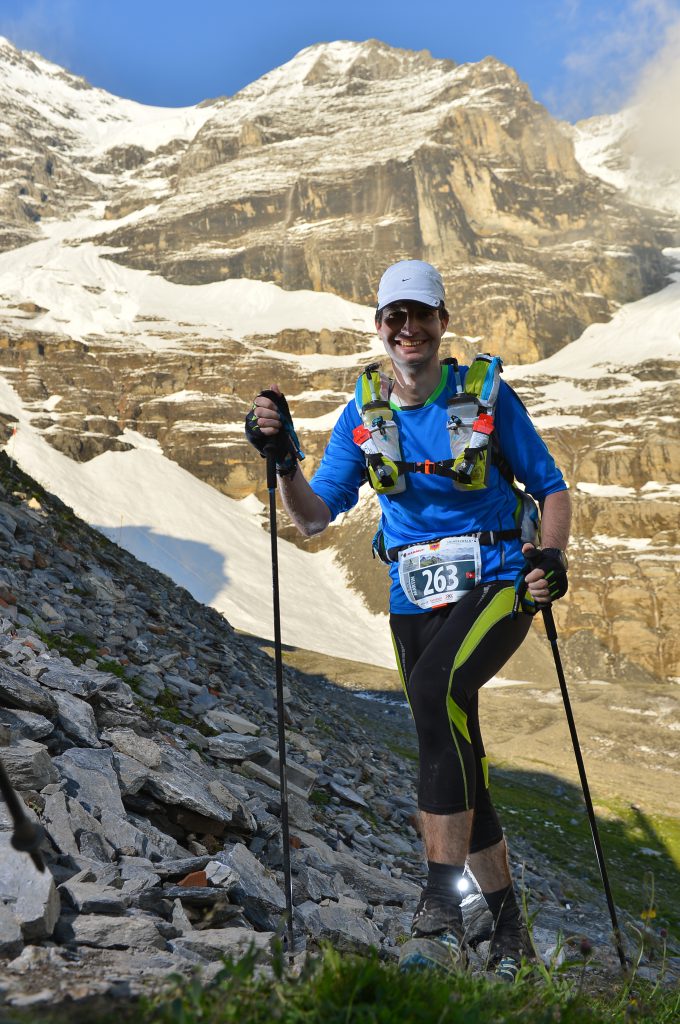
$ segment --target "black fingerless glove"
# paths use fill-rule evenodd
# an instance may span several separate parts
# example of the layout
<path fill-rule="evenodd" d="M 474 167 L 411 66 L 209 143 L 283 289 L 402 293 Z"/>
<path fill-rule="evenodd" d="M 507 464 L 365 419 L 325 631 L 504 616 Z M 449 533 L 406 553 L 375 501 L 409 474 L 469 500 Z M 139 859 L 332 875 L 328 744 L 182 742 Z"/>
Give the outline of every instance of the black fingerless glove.
<path fill-rule="evenodd" d="M 546 548 L 537 551 L 535 556 L 528 560 L 531 569 L 535 568 L 542 569 L 548 583 L 550 599 L 554 601 L 564 596 L 568 590 L 567 567 L 567 560 L 564 552 L 556 548 Z"/>
<path fill-rule="evenodd" d="M 263 390 L 259 396 L 266 397 L 275 403 L 281 420 L 281 429 L 274 435 L 264 435 L 259 427 L 253 405 L 245 417 L 245 437 L 260 453 L 264 459 L 267 455 L 267 449 L 274 451 L 278 476 L 291 476 L 296 472 L 298 462 L 304 458 L 294 427 L 288 404 L 284 396 L 271 390 Z"/>
<path fill-rule="evenodd" d="M 537 604 L 529 592 L 525 576 L 534 569 L 542 569 L 548 583 L 550 602 L 557 600 L 565 595 L 568 589 L 567 568 L 567 559 L 563 552 L 555 547 L 554 548 L 537 549 L 526 560 L 515 581 L 515 600 L 513 612 L 514 617 L 520 609 L 526 614 L 535 614 L 542 606 Z"/>

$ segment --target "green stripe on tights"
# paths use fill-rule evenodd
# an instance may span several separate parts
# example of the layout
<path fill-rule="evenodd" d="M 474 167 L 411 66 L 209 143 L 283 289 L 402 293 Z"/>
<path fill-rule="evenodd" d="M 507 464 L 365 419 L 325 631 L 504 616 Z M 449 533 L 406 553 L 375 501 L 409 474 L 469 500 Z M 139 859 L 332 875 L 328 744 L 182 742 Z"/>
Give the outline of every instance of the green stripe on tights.
<path fill-rule="evenodd" d="M 499 592 L 483 610 L 470 629 L 458 651 L 451 671 L 446 702 L 451 732 L 461 765 L 465 791 L 466 807 L 469 807 L 467 778 L 456 731 L 469 743 L 471 742 L 467 722 L 467 715 L 452 698 L 451 691 L 455 672 L 462 667 L 494 625 L 512 612 L 514 601 L 514 587 L 508 586 Z M 488 789 L 488 760 L 483 757 L 482 763 L 486 787 Z"/>

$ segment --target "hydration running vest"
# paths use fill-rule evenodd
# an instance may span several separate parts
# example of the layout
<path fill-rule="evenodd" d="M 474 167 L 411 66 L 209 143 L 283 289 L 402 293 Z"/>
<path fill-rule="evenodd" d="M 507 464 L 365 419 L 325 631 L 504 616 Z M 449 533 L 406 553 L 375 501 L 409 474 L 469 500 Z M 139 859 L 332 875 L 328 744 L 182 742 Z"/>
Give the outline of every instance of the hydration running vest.
<path fill-rule="evenodd" d="M 466 373 L 464 390 L 457 360 L 452 358 L 442 361 L 453 366 L 455 392 L 447 399 L 447 428 L 452 458 L 438 461 L 406 462 L 402 458 L 398 426 L 389 402 L 393 381 L 381 371 L 379 362 L 367 366 L 355 384 L 355 402 L 363 423 L 353 430 L 353 440 L 361 449 L 365 457 L 368 481 L 376 493 L 389 497 L 402 493 L 406 487 L 406 476 L 411 473 L 432 474 L 449 478 L 454 488 L 463 492 L 486 489 L 490 465 L 494 464 L 512 488 L 518 501 L 515 517 L 516 529 L 483 534 L 486 543 L 515 539 L 536 543 L 538 536 L 538 508 L 532 497 L 514 484 L 514 472 L 503 455 L 495 428 L 495 407 L 499 391 L 502 362 L 499 357 L 479 353 Z M 373 548 L 383 561 L 393 561 L 385 556 L 384 545 Z"/>

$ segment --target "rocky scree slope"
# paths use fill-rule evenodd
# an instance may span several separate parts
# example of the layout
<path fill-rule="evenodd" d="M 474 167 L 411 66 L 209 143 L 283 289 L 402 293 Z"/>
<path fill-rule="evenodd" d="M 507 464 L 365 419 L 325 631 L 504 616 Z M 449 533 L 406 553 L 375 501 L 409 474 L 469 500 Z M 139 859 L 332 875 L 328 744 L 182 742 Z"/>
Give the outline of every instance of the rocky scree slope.
<path fill-rule="evenodd" d="M 272 658 L 251 638 L 236 635 L 224 619 L 78 521 L 69 510 L 9 464 L 0 456 L 0 755 L 32 819 L 45 829 L 42 850 L 49 870 L 42 876 L 10 844 L 10 819 L 0 804 L 0 999 L 17 1006 L 85 998 L 93 994 L 130 995 L 161 982 L 170 973 L 200 967 L 209 978 L 225 953 L 238 955 L 252 943 L 266 951 L 284 912 Z M 415 829 L 413 781 L 404 770 L 403 745 L 411 727 L 402 708 L 374 707 L 318 678 L 286 670 L 292 861 L 298 956 L 325 938 L 346 951 L 377 947 L 386 958 L 395 957 L 423 880 L 422 853 Z M 530 907 L 537 912 L 534 939 L 547 957 L 561 931 L 568 936 L 587 934 L 606 963 L 611 961 L 606 912 L 599 897 L 583 887 L 577 903 L 568 904 L 560 881 L 531 849 L 515 844 L 513 864 L 528 886 Z M 483 970 L 489 920 L 476 895 L 465 901 L 470 934 L 478 939 L 476 969 Z"/>

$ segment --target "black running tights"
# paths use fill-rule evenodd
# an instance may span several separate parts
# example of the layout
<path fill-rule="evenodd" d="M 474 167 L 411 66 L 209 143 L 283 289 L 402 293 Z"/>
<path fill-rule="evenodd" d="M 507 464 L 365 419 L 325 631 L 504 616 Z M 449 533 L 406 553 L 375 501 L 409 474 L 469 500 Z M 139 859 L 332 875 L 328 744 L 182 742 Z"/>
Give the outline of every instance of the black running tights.
<path fill-rule="evenodd" d="M 474 809 L 470 852 L 477 852 L 493 845 L 502 838 L 502 830 L 489 794 L 488 769 L 478 718 L 478 691 L 503 665 L 522 643 L 531 625 L 531 617 L 520 613 L 514 620 L 511 615 L 515 590 L 511 583 L 502 581 L 478 586 L 457 603 L 422 614 L 408 615 L 391 615 L 390 622 L 400 673 L 416 726 L 420 757 L 418 799 L 420 809 L 435 814 L 450 814 Z"/>

